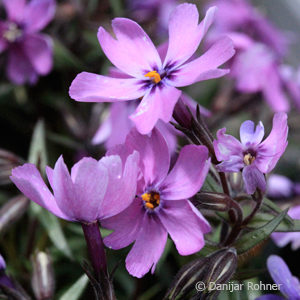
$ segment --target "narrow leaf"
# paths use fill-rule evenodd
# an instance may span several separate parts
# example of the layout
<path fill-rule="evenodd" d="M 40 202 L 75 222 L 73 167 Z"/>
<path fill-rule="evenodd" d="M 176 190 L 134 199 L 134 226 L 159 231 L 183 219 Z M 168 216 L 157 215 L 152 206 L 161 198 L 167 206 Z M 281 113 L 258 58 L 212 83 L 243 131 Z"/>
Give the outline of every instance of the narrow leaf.
<path fill-rule="evenodd" d="M 61 300 L 71 300 L 69 299 L 75 300 L 79 299 L 82 294 L 88 283 L 88 277 L 84 274 L 58 299 Z"/>
<path fill-rule="evenodd" d="M 245 234 L 236 242 L 235 247 L 237 250 L 239 255 L 246 252 L 250 249 L 254 247 L 261 242 L 267 238 L 268 238 L 271 233 L 275 231 L 275 230 L 284 218 L 286 215 L 288 210 L 285 210 L 266 224 L 263 226 L 257 229 Z"/>

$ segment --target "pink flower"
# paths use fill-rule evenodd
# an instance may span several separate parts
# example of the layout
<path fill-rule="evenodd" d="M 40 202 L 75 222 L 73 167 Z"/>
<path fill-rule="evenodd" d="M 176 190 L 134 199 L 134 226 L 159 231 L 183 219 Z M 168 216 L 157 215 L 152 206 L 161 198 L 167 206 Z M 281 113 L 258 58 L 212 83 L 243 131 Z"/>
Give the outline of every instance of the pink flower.
<path fill-rule="evenodd" d="M 230 39 L 226 37 L 220 39 L 206 52 L 201 56 L 189 62 L 189 60 L 196 50 L 213 21 L 216 8 L 209 9 L 203 21 L 198 25 L 198 12 L 196 6 L 191 4 L 183 4 L 176 7 L 171 15 L 169 23 L 169 41 L 167 53 L 163 62 L 158 52 L 149 37 L 136 22 L 123 18 L 117 18 L 113 20 L 112 25 L 116 39 L 100 26 L 98 33 L 98 38 L 103 51 L 112 63 L 120 70 L 130 76 L 130 78 L 113 78 L 85 72 L 77 75 L 70 88 L 70 97 L 78 101 L 89 102 L 110 102 L 131 100 L 142 98 L 141 102 L 134 113 L 130 117 L 140 133 L 147 134 L 153 129 L 159 119 L 167 123 L 171 120 L 173 109 L 182 92 L 175 87 L 187 86 L 199 81 L 221 77 L 229 71 L 217 68 L 232 57 L 234 53 L 233 45 Z"/>
<path fill-rule="evenodd" d="M 132 201 L 136 192 L 137 170 L 138 153 L 135 152 L 129 155 L 123 167 L 120 157 L 116 155 L 106 156 L 98 161 L 92 158 L 83 158 L 73 166 L 70 174 L 61 156 L 56 163 L 54 169 L 47 167 L 46 172 L 53 193 L 48 189 L 35 165 L 28 163 L 24 165 L 13 169 L 11 179 L 21 192 L 32 201 L 38 204 L 60 218 L 71 221 L 90 223 L 103 218 L 113 216 L 126 208 Z"/>
<path fill-rule="evenodd" d="M 182 255 L 189 255 L 199 251 L 204 245 L 204 234 L 210 231 L 210 226 L 198 210 L 187 199 L 195 195 L 201 187 L 209 170 L 208 149 L 204 146 L 190 145 L 183 147 L 173 168 L 170 172 L 170 157 L 167 144 L 163 137 L 157 129 L 153 130 L 150 136 L 142 135 L 133 129 L 126 139 L 125 146 L 118 146 L 108 153 L 118 153 L 125 161 L 127 154 L 134 150 L 138 151 L 140 155 L 140 172 L 136 198 L 129 207 L 118 215 L 101 221 L 102 226 L 115 231 L 103 240 L 108 247 L 115 249 L 126 247 L 134 242 L 133 246 L 126 259 L 126 267 L 130 274 L 137 277 L 142 277 L 151 269 L 153 274 L 156 265 L 163 251 L 169 234 L 174 242 L 178 251 Z"/>
<path fill-rule="evenodd" d="M 2 0 L 3 4 L 6 10 L 7 16 L 7 21 L 0 21 L 0 53 L 6 50 L 8 51 L 8 60 L 6 68 L 7 75 L 10 80 L 16 84 L 21 84 L 28 82 L 32 84 L 36 82 L 39 75 L 45 75 L 49 73 L 52 67 L 53 60 L 52 55 L 52 42 L 49 37 L 39 32 L 53 19 L 55 11 L 55 0 L 31 0 L 27 5 L 25 0 Z"/>
<path fill-rule="evenodd" d="M 262 142 L 264 135 L 264 127 L 261 121 L 255 128 L 255 123 L 249 120 L 241 124 L 240 131 L 240 136 L 241 142 L 232 136 L 225 134 L 226 128 L 218 130 L 217 135 L 217 140 L 214 141 L 214 146 L 216 157 L 221 163 L 216 167 L 223 172 L 239 172 L 241 169 L 246 190 L 248 194 L 253 194 L 257 187 L 264 191 L 266 190 L 266 183 L 264 174 L 271 172 L 287 147 L 287 136 L 288 132 L 287 117 L 286 113 L 275 113 L 273 120 L 273 127 L 271 132 L 267 138 Z"/>

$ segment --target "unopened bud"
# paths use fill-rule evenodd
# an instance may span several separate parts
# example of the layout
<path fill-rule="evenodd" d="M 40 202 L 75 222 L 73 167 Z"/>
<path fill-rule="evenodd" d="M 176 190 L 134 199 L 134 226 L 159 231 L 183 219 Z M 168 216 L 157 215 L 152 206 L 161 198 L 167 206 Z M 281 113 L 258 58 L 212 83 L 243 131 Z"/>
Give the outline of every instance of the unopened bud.
<path fill-rule="evenodd" d="M 52 261 L 50 257 L 47 253 L 43 252 L 38 252 L 32 259 L 33 268 L 32 281 L 32 286 L 35 296 L 38 300 L 42 300 L 51 299 L 54 295 L 55 284 L 53 268 Z"/>
<path fill-rule="evenodd" d="M 205 281 L 208 292 L 210 292 L 209 288 L 213 283 L 214 285 L 226 283 L 233 275 L 237 267 L 237 256 L 235 248 L 225 248 L 210 255 L 209 258 L 206 270 L 206 273 L 203 279 L 203 283 Z"/>
<path fill-rule="evenodd" d="M 197 295 L 202 294 L 210 295 L 220 291 L 210 291 L 209 287 L 211 283 L 220 284 L 226 283 L 231 278 L 235 271 L 237 266 L 237 256 L 235 248 L 224 248 L 205 257 L 199 258 L 189 263 L 180 270 L 173 283 L 165 299 L 174 299 L 180 295 L 182 299 L 186 299 L 191 291 L 194 290 L 197 283 L 201 283 L 201 290 L 199 290 Z"/>
<path fill-rule="evenodd" d="M 243 173 L 239 172 L 228 173 L 228 179 L 230 183 L 230 185 L 233 191 L 237 193 L 243 191 L 243 181 L 242 174 Z"/>
<path fill-rule="evenodd" d="M 14 223 L 21 218 L 26 211 L 29 205 L 29 200 L 25 197 L 22 195 L 13 198 L 3 205 L 0 210 L 0 233 L 2 233 Z"/>
<path fill-rule="evenodd" d="M 193 199 L 193 203 L 196 207 L 206 209 L 217 211 L 228 211 L 230 208 L 231 198 L 227 195 L 222 193 L 204 192 L 199 192 Z"/>
<path fill-rule="evenodd" d="M 180 97 L 175 106 L 173 114 L 174 119 L 178 122 L 178 124 L 187 129 L 190 129 L 192 124 L 192 120 L 193 116 L 190 110 L 187 105 L 181 97 Z"/>

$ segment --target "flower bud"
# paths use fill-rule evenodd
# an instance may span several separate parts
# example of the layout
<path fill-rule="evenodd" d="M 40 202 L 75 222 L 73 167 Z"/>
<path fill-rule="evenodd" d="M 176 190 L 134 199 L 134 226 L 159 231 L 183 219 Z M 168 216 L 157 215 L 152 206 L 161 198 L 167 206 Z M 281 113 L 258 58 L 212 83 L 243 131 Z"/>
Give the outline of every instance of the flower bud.
<path fill-rule="evenodd" d="M 206 209 L 217 211 L 228 211 L 230 208 L 231 198 L 227 195 L 222 193 L 204 192 L 199 192 L 193 199 L 193 203 L 196 207 Z"/>
<path fill-rule="evenodd" d="M 0 210 L 0 233 L 2 233 L 14 223 L 22 217 L 22 216 L 26 211 L 29 205 L 29 200 L 25 197 L 22 195 L 20 195 L 13 198 L 3 205 Z"/>
<path fill-rule="evenodd" d="M 211 283 L 218 284 L 224 284 L 231 278 L 235 271 L 237 266 L 237 256 L 235 248 L 224 248 L 209 255 L 209 256 L 196 259 L 183 267 L 179 272 L 174 281 L 165 299 L 175 299 L 179 294 L 182 299 L 190 298 L 189 295 L 196 287 L 200 300 L 203 295 L 209 296 L 221 292 L 217 290 L 210 291 L 209 288 Z M 197 289 L 197 284 L 201 283 L 201 291 Z M 206 297 L 202 298 L 206 300 Z"/>
<path fill-rule="evenodd" d="M 51 299 L 54 294 L 55 285 L 54 274 L 52 265 L 52 261 L 50 257 L 47 253 L 43 252 L 38 252 L 32 259 L 33 268 L 32 281 L 32 286 L 35 296 L 38 300 L 42 300 Z"/>
<path fill-rule="evenodd" d="M 193 117 L 191 112 L 188 107 L 185 103 L 182 98 L 179 98 L 179 99 L 176 104 L 174 109 L 173 116 L 177 123 L 181 126 L 187 129 L 190 129 L 192 124 L 192 119 Z"/>

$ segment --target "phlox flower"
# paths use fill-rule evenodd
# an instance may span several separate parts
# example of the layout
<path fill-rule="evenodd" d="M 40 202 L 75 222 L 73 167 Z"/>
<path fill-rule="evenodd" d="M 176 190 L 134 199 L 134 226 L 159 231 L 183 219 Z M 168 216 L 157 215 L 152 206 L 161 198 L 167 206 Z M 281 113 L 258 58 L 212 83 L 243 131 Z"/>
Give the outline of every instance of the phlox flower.
<path fill-rule="evenodd" d="M 52 55 L 52 42 L 49 37 L 39 32 L 53 19 L 55 11 L 55 0 L 32 0 L 28 3 L 24 0 L 3 0 L 2 2 L 7 14 L 7 20 L 0 20 L 0 52 L 8 51 L 8 59 L 6 69 L 7 76 L 14 84 L 21 84 L 28 82 L 32 84 L 36 82 L 39 75 L 45 75 L 49 73 L 52 67 L 53 60 Z"/>
<path fill-rule="evenodd" d="M 132 201 L 136 192 L 136 186 L 138 166 L 138 153 L 134 152 L 128 156 L 123 166 L 120 157 L 116 155 L 106 156 L 98 161 L 92 158 L 87 157 L 82 159 L 72 167 L 70 174 L 61 156 L 56 163 L 54 169 L 47 167 L 46 172 L 53 194 L 47 187 L 35 165 L 27 163 L 22 166 L 13 169 L 11 179 L 21 192 L 28 198 L 46 209 L 58 217 L 70 221 L 74 221 L 87 223 L 91 223 L 103 218 L 111 216 L 118 213 L 127 207 Z"/>
<path fill-rule="evenodd" d="M 282 56 L 286 53 L 288 44 L 288 36 L 277 28 L 257 9 L 252 5 L 250 0 L 217 0 L 211 2 L 217 6 L 218 10 L 214 28 L 211 32 L 210 39 L 215 39 L 224 34 L 228 35 L 234 42 L 235 46 L 239 48 L 245 46 L 248 39 L 250 39 L 255 42 L 261 43 L 265 45 L 278 56 Z"/>
<path fill-rule="evenodd" d="M 129 78 L 115 78 L 84 72 L 77 75 L 70 88 L 70 97 L 78 101 L 89 102 L 110 102 L 131 100 L 143 98 L 135 111 L 130 117 L 140 133 L 147 134 L 153 129 L 159 119 L 167 123 L 171 120 L 173 109 L 182 92 L 175 87 L 187 86 L 199 81 L 221 77 L 229 71 L 217 68 L 232 57 L 234 53 L 233 45 L 230 39 L 226 37 L 221 38 L 206 52 L 201 56 L 193 60 L 188 61 L 195 52 L 214 19 L 216 8 L 210 8 L 202 22 L 198 24 L 199 15 L 196 6 L 191 4 L 183 4 L 176 7 L 170 16 L 169 25 L 169 38 L 168 49 L 163 62 L 157 50 L 148 36 L 138 24 L 131 20 L 123 18 L 117 18 L 112 21 L 113 30 L 116 38 L 110 35 L 104 28 L 100 27 L 98 33 L 98 40 L 105 54 L 118 69 L 131 77 Z"/>
<path fill-rule="evenodd" d="M 291 243 L 291 246 L 292 250 L 296 250 L 300 248 L 300 232 L 275 232 L 271 235 L 272 239 L 278 247 L 284 247 L 290 243 Z M 296 206 L 290 208 L 288 212 L 288 214 L 291 218 L 296 220 L 300 220 L 300 205 L 296 205 Z"/>
<path fill-rule="evenodd" d="M 272 51 L 262 43 L 254 43 L 249 40 L 250 47 L 246 47 L 243 51 L 238 52 L 233 61 L 232 60 L 231 75 L 236 79 L 236 87 L 238 91 L 245 93 L 251 93 L 262 92 L 265 100 L 274 112 L 289 112 L 290 106 L 284 90 L 284 82 L 281 75 L 280 63 Z"/>
<path fill-rule="evenodd" d="M 298 278 L 292 275 L 287 265 L 282 258 L 276 255 L 271 255 L 267 260 L 267 267 L 270 274 L 274 282 L 278 285 L 280 292 L 283 296 L 279 296 L 272 294 L 266 294 L 255 299 L 257 300 L 282 300 L 286 299 L 293 300 L 300 300 L 300 283 Z"/>
<path fill-rule="evenodd" d="M 127 137 L 124 145 L 120 145 L 109 151 L 109 153 L 116 153 L 123 157 L 124 162 L 129 152 L 136 150 L 140 155 L 140 172 L 136 197 L 130 206 L 122 212 L 114 217 L 105 219 L 100 223 L 104 227 L 115 231 L 104 239 L 105 245 L 116 250 L 134 243 L 126 259 L 126 267 L 130 274 L 137 277 L 142 277 L 151 269 L 153 273 L 166 244 L 168 233 L 174 242 L 178 251 L 182 255 L 190 255 L 200 250 L 204 245 L 204 234 L 210 231 L 210 225 L 188 199 L 197 193 L 203 184 L 209 169 L 210 162 L 208 158 L 208 149 L 204 146 L 190 145 L 183 147 L 173 168 L 169 172 L 170 164 L 170 156 L 167 144 L 160 132 L 155 128 L 150 135 L 142 135 L 134 128 Z"/>
<path fill-rule="evenodd" d="M 253 194 L 257 187 L 263 191 L 266 191 L 266 183 L 264 174 L 271 172 L 287 147 L 287 136 L 288 132 L 287 117 L 286 113 L 275 113 L 273 120 L 273 127 L 268 137 L 262 142 L 264 135 L 264 127 L 261 121 L 256 127 L 253 121 L 248 120 L 241 124 L 240 131 L 240 136 L 241 142 L 234 137 L 226 134 L 226 127 L 217 131 L 217 138 L 214 142 L 214 146 L 216 157 L 221 163 L 217 165 L 218 170 L 225 172 L 239 172 L 241 169 L 246 191 L 249 194 Z"/>

